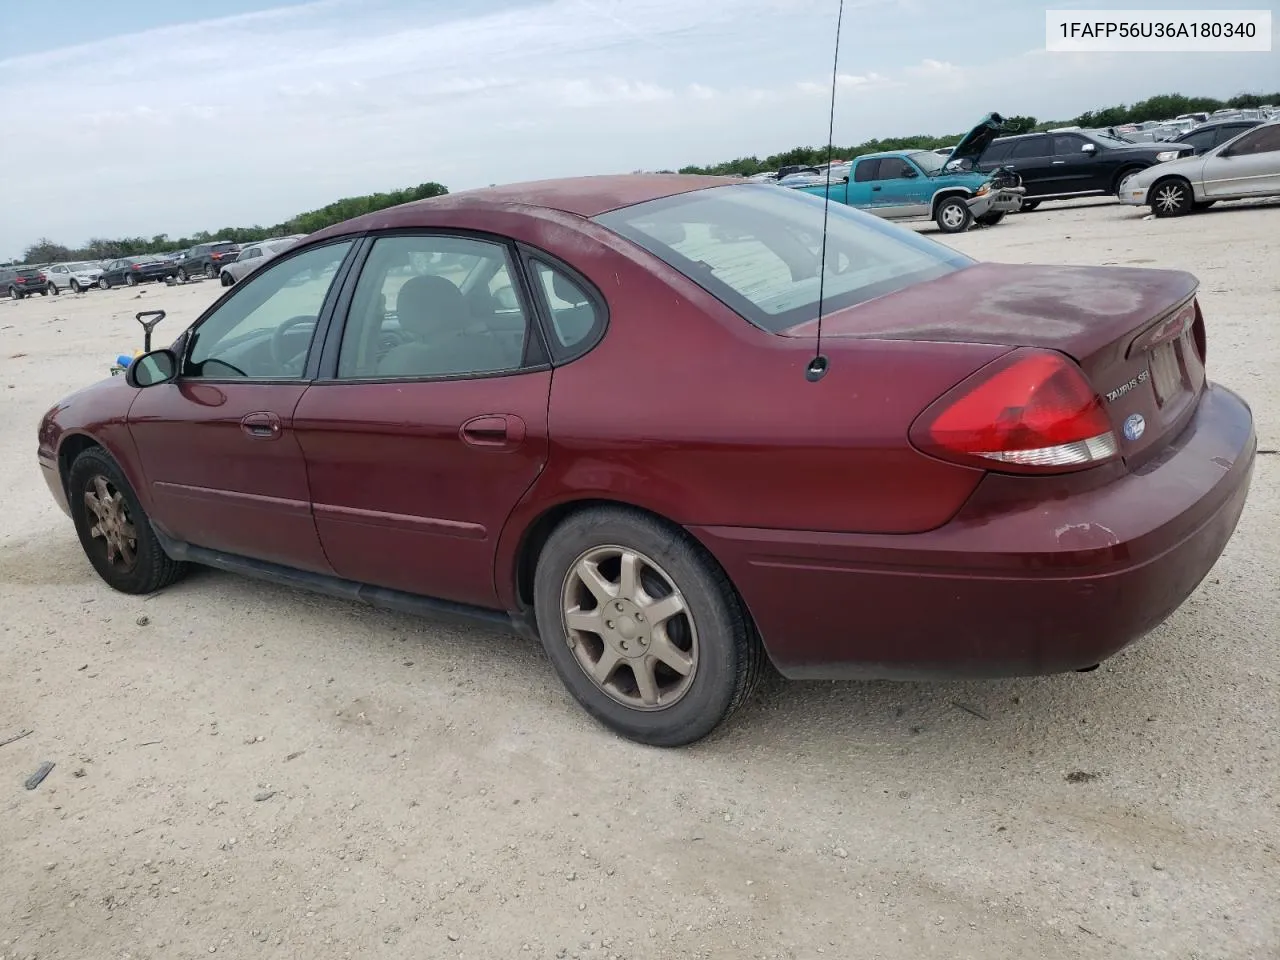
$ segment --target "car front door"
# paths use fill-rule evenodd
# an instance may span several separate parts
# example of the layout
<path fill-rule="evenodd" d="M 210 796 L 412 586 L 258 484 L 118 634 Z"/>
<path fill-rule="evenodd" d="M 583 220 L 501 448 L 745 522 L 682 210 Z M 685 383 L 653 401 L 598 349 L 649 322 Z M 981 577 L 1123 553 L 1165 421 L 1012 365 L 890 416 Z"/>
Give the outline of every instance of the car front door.
<path fill-rule="evenodd" d="M 552 373 L 526 285 L 510 245 L 491 238 L 416 232 L 378 237 L 371 245 L 353 290 L 337 350 L 326 344 L 326 366 L 294 411 L 294 422 L 309 471 L 313 511 L 324 549 L 338 575 L 355 581 L 466 604 L 496 606 L 494 567 L 498 539 L 509 514 L 543 469 L 548 453 L 548 404 Z"/>
<path fill-rule="evenodd" d="M 180 338 L 181 364 L 176 380 L 141 389 L 129 412 L 129 426 L 143 467 L 154 521 L 170 536 L 202 547 L 318 572 L 330 572 L 312 518 L 305 462 L 293 428 L 293 414 L 318 361 L 318 350 L 310 350 L 318 325 L 325 320 L 335 291 L 334 282 L 355 242 L 340 240 L 303 250 L 236 286 Z"/>
<path fill-rule="evenodd" d="M 1207 156 L 1203 171 L 1204 193 L 1209 198 L 1264 196 L 1280 195 L 1280 124 L 1268 124 L 1251 130 Z"/>
<path fill-rule="evenodd" d="M 1045 180 L 1047 192 L 1057 194 L 1073 194 L 1108 189 L 1111 175 L 1110 166 L 1101 155 L 1101 150 L 1097 144 L 1076 134 L 1053 134 L 1052 139 L 1053 156 L 1050 165 L 1050 170 Z M 1086 145 L 1092 145 L 1093 151 L 1086 150 Z"/>
<path fill-rule="evenodd" d="M 883 157 L 880 161 L 876 179 L 871 185 L 872 197 L 870 211 L 887 219 L 898 219 L 930 215 L 930 199 L 927 195 L 930 182 L 908 159 L 900 157 Z"/>

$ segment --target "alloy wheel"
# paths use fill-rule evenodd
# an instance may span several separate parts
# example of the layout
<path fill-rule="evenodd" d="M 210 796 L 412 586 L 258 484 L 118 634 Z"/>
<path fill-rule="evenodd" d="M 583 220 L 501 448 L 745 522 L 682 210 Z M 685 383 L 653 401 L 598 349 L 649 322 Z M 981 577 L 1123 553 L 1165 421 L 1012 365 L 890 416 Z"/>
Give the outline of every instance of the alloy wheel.
<path fill-rule="evenodd" d="M 614 545 L 598 546 L 581 554 L 569 569 L 562 587 L 562 615 L 566 638 L 578 664 L 594 685 L 614 700 L 635 710 L 652 711 L 668 708 L 688 693 L 698 670 L 698 634 L 685 597 L 669 575 L 655 561 L 634 549 Z"/>
<path fill-rule="evenodd" d="M 106 476 L 99 474 L 92 477 L 85 486 L 83 497 L 85 505 L 94 522 L 89 531 L 90 538 L 95 541 L 101 540 L 106 556 L 107 563 L 127 571 L 133 567 L 137 559 L 137 531 L 130 517 L 123 493 L 115 487 Z"/>
<path fill-rule="evenodd" d="M 1159 212 L 1166 214 L 1174 214 L 1182 211 L 1187 204 L 1187 192 L 1185 186 L 1175 182 L 1161 185 L 1155 195 L 1155 205 Z"/>
<path fill-rule="evenodd" d="M 955 204 L 949 204 L 940 212 L 945 225 L 950 228 L 956 229 L 963 223 L 964 217 L 963 211 L 959 205 Z"/>

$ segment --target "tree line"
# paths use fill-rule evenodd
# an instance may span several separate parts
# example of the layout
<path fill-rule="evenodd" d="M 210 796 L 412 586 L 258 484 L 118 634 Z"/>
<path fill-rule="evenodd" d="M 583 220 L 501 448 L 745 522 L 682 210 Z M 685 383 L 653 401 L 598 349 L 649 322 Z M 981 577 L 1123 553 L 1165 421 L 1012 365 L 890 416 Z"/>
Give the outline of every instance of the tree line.
<path fill-rule="evenodd" d="M 1255 108 L 1265 103 L 1280 104 L 1280 91 L 1269 94 L 1240 94 L 1224 101 L 1208 97 L 1189 97 L 1179 94 L 1158 95 L 1132 104 L 1123 104 L 1085 112 L 1070 120 L 1040 120 L 1027 116 L 1005 117 L 1005 130 L 1010 135 L 1073 125 L 1089 128 L 1101 128 L 1139 122 L 1169 119 L 1182 114 L 1197 112 L 1211 113 L 1222 108 Z M 688 174 L 736 175 L 748 176 L 794 164 L 810 166 L 826 162 L 828 146 L 799 146 L 765 157 L 749 156 L 707 165 L 690 165 L 680 168 L 678 172 Z M 952 146 L 960 140 L 964 132 L 943 136 L 919 134 L 911 136 L 868 140 L 852 146 L 835 146 L 832 155 L 843 160 L 874 152 L 896 150 L 935 149 Z"/>
<path fill-rule="evenodd" d="M 31 263 L 101 259 L 178 250 L 215 239 L 247 243 L 281 235 L 308 234 L 359 215 L 404 203 L 449 193 L 446 187 L 434 181 L 409 188 L 342 199 L 315 210 L 305 212 L 275 226 L 226 227 L 174 239 L 163 233 L 152 237 L 93 238 L 79 248 L 70 248 L 44 237 L 25 250 L 22 262 Z M 1068 121 L 1041 121 L 1029 116 L 1005 117 L 1005 128 L 1011 135 L 1062 126 L 1103 127 L 1170 118 L 1183 114 L 1229 108 L 1255 108 L 1265 103 L 1280 104 L 1280 91 L 1268 94 L 1240 94 L 1224 101 L 1208 97 L 1189 97 L 1179 94 L 1159 95 L 1134 103 L 1087 111 Z M 828 147 L 800 146 L 762 158 L 751 155 L 708 165 L 681 166 L 679 173 L 747 176 L 793 164 L 812 165 L 826 161 Z M 835 146 L 833 156 L 846 159 L 862 154 L 889 150 L 936 149 L 956 144 L 964 133 L 941 136 L 920 134 L 910 136 L 868 140 L 854 146 Z"/>
<path fill-rule="evenodd" d="M 250 243 L 273 237 L 297 234 L 308 234 L 357 216 L 405 203 L 446 194 L 448 188 L 436 182 L 427 182 L 414 187 L 341 199 L 318 209 L 299 214 L 275 226 L 225 227 L 215 231 L 201 231 L 185 237 L 173 238 L 164 233 L 151 237 L 93 238 L 80 247 L 74 249 L 44 238 L 24 250 L 23 263 L 47 263 L 67 261 L 108 259 L 125 256 L 160 253 L 185 249 L 197 244 L 217 240 L 228 240 L 240 243 Z"/>

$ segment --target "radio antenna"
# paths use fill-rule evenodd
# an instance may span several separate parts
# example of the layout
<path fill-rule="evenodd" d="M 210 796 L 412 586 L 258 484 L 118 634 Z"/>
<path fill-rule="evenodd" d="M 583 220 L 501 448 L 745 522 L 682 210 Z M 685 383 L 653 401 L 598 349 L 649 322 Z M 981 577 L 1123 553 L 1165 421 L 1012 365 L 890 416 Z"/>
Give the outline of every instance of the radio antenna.
<path fill-rule="evenodd" d="M 827 250 L 828 218 L 830 202 L 831 172 L 834 150 L 834 118 L 838 76 L 839 49 L 844 0 L 839 0 L 833 67 L 826 169 L 826 185 L 824 193 L 823 221 L 819 270 L 819 288 L 816 349 L 814 357 L 806 369 L 806 379 L 811 382 L 819 381 L 826 373 L 829 365 L 828 358 L 822 354 L 822 328 L 824 308 L 825 280 L 825 266 Z"/>

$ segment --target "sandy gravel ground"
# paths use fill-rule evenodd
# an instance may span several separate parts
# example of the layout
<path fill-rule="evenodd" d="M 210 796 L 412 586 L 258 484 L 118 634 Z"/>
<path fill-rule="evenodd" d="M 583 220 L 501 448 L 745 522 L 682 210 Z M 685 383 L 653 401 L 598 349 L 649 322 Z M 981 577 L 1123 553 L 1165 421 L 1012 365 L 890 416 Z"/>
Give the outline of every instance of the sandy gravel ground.
<path fill-rule="evenodd" d="M 27 728 L 32 734 L 0 750 L 0 958 L 388 957 L 799 958 L 1280 958 L 1280 587 L 1280 457 L 1260 456 L 1248 509 L 1225 555 L 1192 600 L 1152 636 L 1091 674 L 1006 682 L 771 684 L 721 735 L 687 751 L 664 752 L 623 743 L 596 726 L 568 699 L 536 646 L 502 634 L 450 629 L 206 571 L 148 600 L 114 594 L 97 579 L 44 488 L 34 459 L 36 419 L 63 393 L 104 374 L 113 355 L 140 342 L 131 313 L 159 305 L 170 311 L 165 343 L 220 290 L 210 283 L 0 303 L 0 740 Z M 1261 448 L 1279 448 L 1280 206 L 1222 208 L 1178 221 L 1152 221 L 1112 204 L 1045 207 L 951 242 L 987 260 L 1178 266 L 1202 278 L 1212 376 L 1243 393 L 1255 408 Z M 36 791 L 22 781 L 46 759 L 57 765 Z"/>

